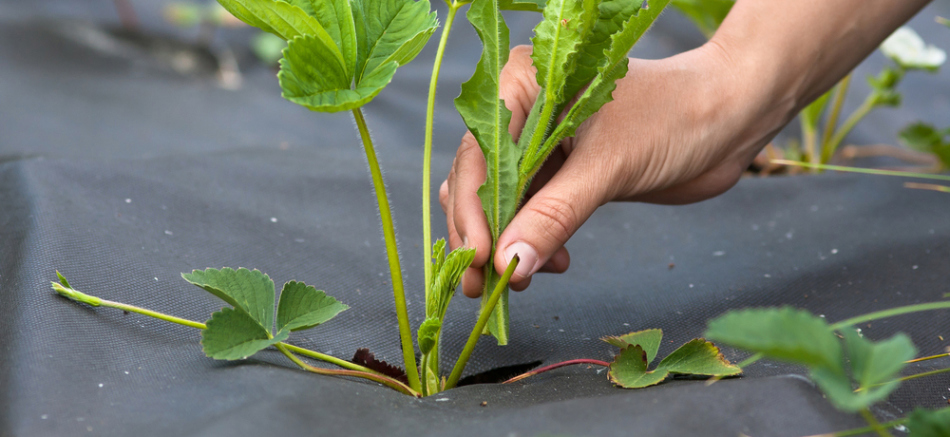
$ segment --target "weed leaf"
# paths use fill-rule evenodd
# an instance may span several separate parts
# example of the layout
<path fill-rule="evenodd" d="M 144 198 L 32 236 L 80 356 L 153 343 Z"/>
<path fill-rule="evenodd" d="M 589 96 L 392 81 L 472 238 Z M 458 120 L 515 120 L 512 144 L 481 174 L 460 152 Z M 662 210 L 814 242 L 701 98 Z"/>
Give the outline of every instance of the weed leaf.
<path fill-rule="evenodd" d="M 800 115 L 808 126 L 816 127 L 832 95 L 836 92 L 836 88 L 833 88 L 808 105 L 801 111 Z"/>
<path fill-rule="evenodd" d="M 285 283 L 281 292 L 277 310 L 277 331 L 295 331 L 312 328 L 329 320 L 349 307 L 341 303 L 321 290 L 317 290 L 313 287 L 300 282 L 292 281 Z"/>
<path fill-rule="evenodd" d="M 270 338 L 268 330 L 261 326 L 259 322 L 243 311 L 225 307 L 220 311 L 213 313 L 211 319 L 206 322 L 207 329 L 203 330 L 201 344 L 206 355 L 214 359 L 231 360 L 243 359 L 269 346 L 287 338 L 289 331 L 280 332 L 276 337 Z"/>
<path fill-rule="evenodd" d="M 647 363 L 651 363 L 656 357 L 662 338 L 663 334 L 661 329 L 646 329 L 619 336 L 610 336 L 602 338 L 603 341 L 623 349 L 631 346 L 638 345 L 643 349 L 646 354 Z"/>
<path fill-rule="evenodd" d="M 707 38 L 711 37 L 721 24 L 733 5 L 735 0 L 673 0 L 671 5 L 678 9 L 697 26 L 697 27 Z"/>
<path fill-rule="evenodd" d="M 920 408 L 915 409 L 908 417 L 908 421 L 905 426 L 909 429 L 909 437 L 943 437 L 950 436 L 950 407 L 940 409 L 931 411 Z"/>
<path fill-rule="evenodd" d="M 417 339 L 421 354 L 428 354 L 434 347 L 438 339 L 438 335 L 442 325 L 442 321 L 438 318 L 434 317 L 428 317 L 421 325 L 417 334 Z"/>
<path fill-rule="evenodd" d="M 545 5 L 545 0 L 500 0 L 499 5 L 500 9 L 505 10 L 525 11 L 534 12 L 543 12 Z"/>
<path fill-rule="evenodd" d="M 247 315 L 266 332 L 270 332 L 273 325 L 275 287 L 273 281 L 266 275 L 257 270 L 224 268 L 220 270 L 209 268 L 205 270 L 196 270 L 181 275 L 185 280 L 213 294 Z"/>
<path fill-rule="evenodd" d="M 535 35 L 532 39 L 533 48 L 531 57 L 537 70 L 537 81 L 546 96 L 544 104 L 558 106 L 561 102 L 573 96 L 565 96 L 563 92 L 565 82 L 574 69 L 578 47 L 585 41 L 598 13 L 597 0 L 552 0 L 547 2 L 543 14 L 544 19 L 534 28 Z M 597 60 L 603 57 L 601 52 Z"/>
<path fill-rule="evenodd" d="M 517 206 L 518 180 L 517 166 L 520 154 L 508 130 L 511 114 L 500 97 L 499 76 L 509 56 L 509 33 L 503 17 L 499 12 L 499 0 L 474 0 L 467 15 L 482 42 L 483 50 L 473 76 L 462 85 L 460 96 L 455 99 L 455 104 L 466 125 L 476 139 L 486 159 L 487 171 L 485 184 L 480 187 L 478 191 L 494 242 L 513 217 Z M 508 344 L 508 322 L 507 289 L 499 300 L 488 324 L 489 330 L 496 338 L 499 344 Z M 493 287 L 497 281 L 497 275 L 488 274 L 485 279 L 489 287 Z M 483 309 L 489 293 L 483 293 Z M 495 271 L 489 266 L 489 273 Z"/>
<path fill-rule="evenodd" d="M 428 1 L 398 0 L 354 0 L 350 3 L 355 7 L 353 13 L 358 44 L 356 62 L 356 82 L 360 83 L 375 70 L 393 62 L 398 66 L 404 65 L 412 60 L 421 50 L 438 25 L 435 12 L 430 12 L 430 5 Z"/>
<path fill-rule="evenodd" d="M 769 358 L 807 366 L 811 368 L 825 368 L 836 374 L 843 374 L 843 355 L 840 343 L 824 319 L 812 315 L 806 311 L 788 307 L 778 308 L 750 309 L 731 311 L 709 322 L 706 337 L 744 350 L 760 353 Z"/>
<path fill-rule="evenodd" d="M 721 353 L 718 347 L 702 338 L 698 338 L 690 341 L 671 353 L 658 364 L 657 370 L 664 369 L 673 374 L 682 374 L 716 376 L 728 376 L 741 374 L 742 370 L 739 367 L 729 363 Z"/>
<path fill-rule="evenodd" d="M 466 270 L 471 264 L 475 256 L 475 249 L 465 248 L 460 247 L 452 251 L 438 267 L 438 270 L 434 270 L 434 279 L 432 283 L 432 288 L 427 295 L 426 304 L 426 311 L 427 317 L 436 317 L 441 320 L 445 317 L 448 305 Z"/>
<path fill-rule="evenodd" d="M 376 359 L 374 354 L 365 348 L 359 348 L 356 352 L 351 362 L 368 368 L 398 380 L 408 385 L 408 378 L 405 371 L 397 366 L 392 365 L 384 361 Z"/>
<path fill-rule="evenodd" d="M 625 347 L 614 359 L 610 365 L 608 375 L 610 380 L 615 384 L 624 388 L 641 388 L 659 384 L 668 376 L 669 372 L 665 369 L 659 369 L 652 371 L 647 370 L 648 364 L 646 352 L 638 345 Z"/>
<path fill-rule="evenodd" d="M 629 18 L 623 25 L 622 31 L 612 34 L 609 47 L 604 53 L 605 61 L 600 62 L 597 74 L 586 89 L 578 98 L 565 117 L 557 126 L 531 161 L 522 164 L 521 170 L 522 174 L 532 174 L 537 171 L 548 155 L 563 139 L 573 136 L 580 124 L 596 112 L 604 105 L 612 100 L 612 93 L 616 87 L 616 81 L 626 75 L 628 67 L 627 53 L 656 19 L 670 0 L 653 0 L 649 8 L 640 10 L 638 14 Z"/>

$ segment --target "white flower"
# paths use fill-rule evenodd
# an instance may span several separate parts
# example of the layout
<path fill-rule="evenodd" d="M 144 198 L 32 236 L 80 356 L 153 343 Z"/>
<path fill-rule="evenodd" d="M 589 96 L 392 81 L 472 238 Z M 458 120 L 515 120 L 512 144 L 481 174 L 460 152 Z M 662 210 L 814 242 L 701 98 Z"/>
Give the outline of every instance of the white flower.
<path fill-rule="evenodd" d="M 946 61 L 946 52 L 932 45 L 926 45 L 919 35 L 909 27 L 900 27 L 879 46 L 883 53 L 901 66 L 908 69 L 922 69 L 935 70 Z"/>

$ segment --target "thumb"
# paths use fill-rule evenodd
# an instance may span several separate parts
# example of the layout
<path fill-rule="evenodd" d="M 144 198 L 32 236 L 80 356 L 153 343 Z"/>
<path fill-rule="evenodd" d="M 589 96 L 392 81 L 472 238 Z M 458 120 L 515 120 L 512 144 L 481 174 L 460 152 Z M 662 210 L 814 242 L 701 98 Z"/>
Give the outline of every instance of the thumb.
<path fill-rule="evenodd" d="M 607 194 L 608 180 L 604 175 L 610 172 L 594 171 L 598 166 L 592 165 L 583 152 L 574 151 L 555 175 L 535 194 L 525 204 L 499 238 L 493 263 L 498 272 L 503 272 L 516 253 L 520 256 L 520 262 L 511 278 L 511 283 L 516 284 L 527 280 L 558 253 L 568 240 L 596 209 L 608 200 Z"/>

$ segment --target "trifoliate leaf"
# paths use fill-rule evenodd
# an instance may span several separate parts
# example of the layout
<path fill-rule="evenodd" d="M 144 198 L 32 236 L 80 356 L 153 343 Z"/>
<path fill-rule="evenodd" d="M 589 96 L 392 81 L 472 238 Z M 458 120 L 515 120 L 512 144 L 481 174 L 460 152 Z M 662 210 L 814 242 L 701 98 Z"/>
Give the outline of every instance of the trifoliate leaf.
<path fill-rule="evenodd" d="M 930 153 L 934 147 L 942 143 L 943 135 L 933 126 L 926 123 L 919 122 L 908 125 L 899 132 L 898 137 L 901 142 L 909 147 L 922 152 Z"/>
<path fill-rule="evenodd" d="M 739 367 L 729 363 L 714 344 L 703 339 L 699 338 L 690 341 L 682 346 L 662 360 L 657 366 L 657 370 L 663 369 L 673 374 L 683 374 L 717 376 L 739 375 L 742 371 Z"/>
<path fill-rule="evenodd" d="M 441 329 L 442 321 L 435 317 L 428 317 L 421 325 L 417 334 L 417 339 L 421 354 L 428 354 L 435 346 L 438 340 L 439 329 Z"/>
<path fill-rule="evenodd" d="M 707 338 L 742 349 L 763 354 L 768 358 L 804 365 L 810 368 L 827 368 L 836 373 L 843 373 L 843 352 L 838 339 L 824 320 L 805 311 L 788 307 L 776 308 L 750 309 L 731 311 L 710 321 L 706 333 Z"/>
<path fill-rule="evenodd" d="M 909 431 L 909 437 L 946 437 L 950 436 L 950 407 L 937 410 L 926 410 L 921 408 L 917 408 L 908 416 L 908 420 L 906 426 Z"/>
<path fill-rule="evenodd" d="M 195 270 L 181 275 L 185 280 L 209 292 L 225 301 L 238 310 L 244 312 L 261 327 L 264 331 L 269 332 L 273 325 L 275 287 L 273 281 L 265 274 L 256 269 L 252 271 L 245 268 L 238 269 L 224 268 L 220 270 L 210 268 L 205 270 Z"/>
<path fill-rule="evenodd" d="M 357 51 L 358 44 L 352 6 L 350 0 L 294 0 L 297 2 L 310 4 L 309 11 L 325 29 L 342 53 L 343 62 L 347 76 L 354 77 L 356 73 Z"/>
<path fill-rule="evenodd" d="M 652 371 L 647 370 L 648 365 L 646 352 L 640 346 L 636 345 L 621 350 L 609 367 L 609 379 L 615 384 L 624 388 L 640 388 L 655 385 L 661 382 L 668 376 L 669 372 L 664 369 L 659 369 Z"/>
<path fill-rule="evenodd" d="M 277 314 L 277 331 L 295 331 L 312 328 L 333 318 L 339 313 L 349 308 L 321 290 L 317 290 L 313 287 L 300 282 L 291 281 L 284 284 L 279 300 Z"/>
<path fill-rule="evenodd" d="M 663 334 L 661 329 L 646 329 L 619 336 L 608 336 L 601 339 L 606 342 L 623 349 L 631 346 L 638 345 L 643 349 L 646 354 L 647 363 L 651 363 L 656 357 L 662 338 Z"/>
<path fill-rule="evenodd" d="M 461 94 L 455 101 L 456 108 L 477 141 L 486 159 L 487 174 L 485 182 L 478 191 L 494 242 L 514 216 L 518 200 L 518 176 L 517 167 L 520 154 L 508 130 L 511 114 L 500 97 L 499 76 L 509 56 L 509 33 L 503 17 L 499 12 L 499 0 L 473 0 L 467 15 L 482 42 L 483 50 L 473 76 L 462 85 Z M 499 344 L 508 344 L 508 320 L 507 290 L 504 290 L 488 323 L 488 329 L 496 338 Z M 486 275 L 487 287 L 494 287 L 497 275 Z M 489 293 L 483 293 L 482 307 L 486 304 Z"/>
<path fill-rule="evenodd" d="M 356 73 L 355 78 L 358 84 L 375 70 L 393 62 L 400 66 L 410 62 L 420 51 L 438 25 L 435 12 L 430 12 L 430 3 L 426 0 L 417 1 L 409 0 L 352 0 L 353 14 L 358 44 L 357 49 Z"/>
<path fill-rule="evenodd" d="M 694 23 L 697 27 L 707 38 L 711 38 L 715 32 L 722 23 L 734 4 L 734 0 L 673 0 L 671 5 L 675 7 Z"/>
<path fill-rule="evenodd" d="M 290 331 L 279 332 L 277 336 L 270 338 L 268 330 L 261 326 L 259 322 L 243 311 L 225 307 L 220 311 L 213 313 L 212 318 L 206 322 L 207 329 L 203 330 L 201 344 L 206 355 L 214 359 L 233 360 L 245 358 L 271 345 L 286 339 Z"/>
<path fill-rule="evenodd" d="M 238 19 L 252 26 L 276 35 L 288 41 L 296 37 L 309 35 L 322 41 L 328 47 L 328 55 L 336 58 L 338 62 L 343 62 L 343 55 L 331 37 L 320 23 L 301 8 L 286 2 L 278 0 L 219 0 L 220 4 Z"/>
<path fill-rule="evenodd" d="M 335 112 L 357 108 L 372 100 L 391 80 L 398 66 L 393 62 L 376 70 L 351 89 L 351 79 L 346 73 L 344 66 L 332 57 L 329 48 L 319 40 L 310 36 L 296 38 L 290 41 L 280 62 L 281 70 L 278 76 L 284 98 L 315 111 L 326 112 Z"/>

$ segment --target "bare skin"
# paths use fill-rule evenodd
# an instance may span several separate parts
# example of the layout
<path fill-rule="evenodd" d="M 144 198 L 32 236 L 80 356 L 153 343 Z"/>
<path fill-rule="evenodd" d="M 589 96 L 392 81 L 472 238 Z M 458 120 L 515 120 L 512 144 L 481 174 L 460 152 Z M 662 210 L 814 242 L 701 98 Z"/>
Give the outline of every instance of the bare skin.
<path fill-rule="evenodd" d="M 832 87 L 896 29 L 926 5 L 928 0 L 800 0 L 793 2 L 738 0 L 720 29 L 708 43 L 697 49 L 657 61 L 630 59 L 628 76 L 618 82 L 613 102 L 607 104 L 554 152 L 532 183 L 527 201 L 501 236 L 495 258 L 489 261 L 491 241 L 486 219 L 476 192 L 486 177 L 485 161 L 471 133 L 464 136 L 448 178 L 440 188 L 440 202 L 446 214 L 451 249 L 464 245 L 477 248 L 475 260 L 463 278 L 463 292 L 477 298 L 483 287 L 482 267 L 490 261 L 500 274 L 516 252 L 522 260 L 511 280 L 511 288 L 519 291 L 528 287 L 534 272 L 566 272 L 571 260 L 564 244 L 599 206 L 611 201 L 634 201 L 664 204 L 687 204 L 718 196 L 732 187 L 757 154 L 803 107 Z M 514 48 L 501 77 L 502 97 L 513 114 L 509 131 L 519 133 L 539 91 L 528 45 Z"/>

